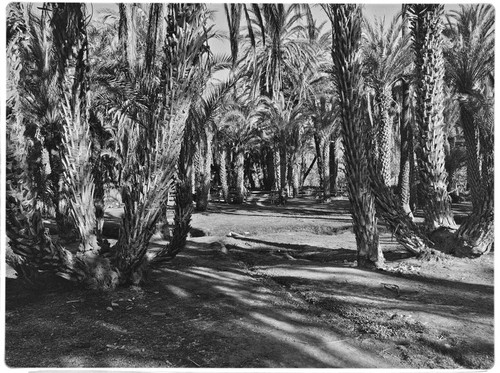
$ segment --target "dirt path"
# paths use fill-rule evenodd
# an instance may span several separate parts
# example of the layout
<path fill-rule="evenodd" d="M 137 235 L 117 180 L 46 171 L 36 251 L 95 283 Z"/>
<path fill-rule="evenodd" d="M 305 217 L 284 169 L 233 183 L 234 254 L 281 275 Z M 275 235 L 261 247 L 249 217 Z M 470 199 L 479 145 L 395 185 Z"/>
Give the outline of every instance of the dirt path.
<path fill-rule="evenodd" d="M 477 260 L 457 259 L 442 255 L 431 261 L 411 259 L 401 260 L 405 253 L 382 228 L 381 242 L 389 262 L 385 271 L 368 271 L 355 268 L 355 240 L 351 231 L 346 201 L 340 199 L 326 205 L 305 199 L 279 208 L 258 202 L 242 207 L 214 204 L 208 213 L 193 215 L 193 227 L 212 236 L 189 238 L 187 249 L 166 268 L 153 272 L 145 285 L 102 294 L 60 285 L 28 293 L 12 278 L 8 282 L 6 299 L 6 363 L 13 367 L 218 367 L 255 368 L 259 367 L 434 368 L 489 368 L 493 363 L 493 254 Z M 152 245 L 152 250 L 166 243 L 158 239 Z"/>

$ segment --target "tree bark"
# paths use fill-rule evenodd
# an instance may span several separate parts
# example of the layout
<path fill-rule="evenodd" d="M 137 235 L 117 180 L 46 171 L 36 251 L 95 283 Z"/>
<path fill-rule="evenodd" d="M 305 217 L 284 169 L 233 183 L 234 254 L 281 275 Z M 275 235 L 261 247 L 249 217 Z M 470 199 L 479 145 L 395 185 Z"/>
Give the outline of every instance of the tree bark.
<path fill-rule="evenodd" d="M 443 5 L 423 4 L 425 5 L 410 5 L 411 19 L 411 29 L 414 42 L 415 58 L 416 92 L 416 119 L 419 131 L 417 153 L 417 158 L 423 195 L 425 199 L 423 207 L 425 222 L 428 230 L 432 231 L 442 227 L 454 229 L 457 227 L 452 215 L 450 199 L 447 192 L 447 176 L 445 168 L 445 152 L 444 148 L 446 140 L 444 130 L 444 69 L 442 23 Z"/>
<path fill-rule="evenodd" d="M 353 4 L 344 5 L 336 4 L 323 5 L 332 25 L 332 57 L 335 68 L 333 78 L 335 79 L 341 107 L 342 139 L 343 137 L 346 175 L 354 225 L 358 254 L 358 266 L 381 266 L 383 262 L 383 255 L 379 243 L 374 195 L 370 183 L 368 164 L 367 146 L 369 145 L 368 130 L 362 114 L 362 99 L 359 91 L 361 87 L 361 66 L 357 55 L 361 33 L 361 8 Z"/>
<path fill-rule="evenodd" d="M 481 180 L 482 176 L 480 170 L 479 133 L 478 129 L 474 122 L 473 114 L 467 109 L 462 102 L 460 105 L 460 118 L 464 132 L 464 136 L 467 155 L 467 183 L 469 187 L 471 196 L 473 212 L 479 212 L 482 205 L 482 201 Z"/>
<path fill-rule="evenodd" d="M 223 198 L 226 203 L 228 202 L 229 192 L 228 180 L 227 173 L 227 150 L 225 146 L 223 145 L 221 150 L 219 154 L 220 158 L 219 162 L 220 166 L 219 170 L 220 174 L 219 176 L 221 184 L 222 194 Z"/>
<path fill-rule="evenodd" d="M 213 135 L 210 131 L 206 131 L 204 145 L 202 148 L 203 149 L 203 153 L 200 158 L 200 165 L 199 186 L 197 192 L 196 211 L 206 211 L 208 207 L 210 193 L 211 183 L 212 150 Z"/>
<path fill-rule="evenodd" d="M 391 117 L 389 112 L 390 108 L 390 100 L 391 96 L 388 87 L 377 93 L 376 99 L 378 108 L 378 153 L 379 168 L 385 185 L 390 186 L 391 182 L 391 145 L 391 138 L 392 124 Z"/>
<path fill-rule="evenodd" d="M 236 150 L 235 169 L 236 167 L 236 198 L 235 203 L 239 204 L 243 203 L 245 199 L 246 189 L 244 185 L 244 150 L 239 146 Z"/>
<path fill-rule="evenodd" d="M 410 204 L 411 196 L 411 180 L 413 180 L 414 163 L 413 154 L 413 132 L 411 123 L 410 102 L 410 85 L 406 79 L 401 79 L 402 92 L 403 100 L 401 108 L 400 135 L 401 134 L 400 154 L 401 158 L 400 163 L 400 170 L 398 182 L 398 189 L 400 197 L 401 205 L 405 213 L 413 220 L 413 215 Z"/>
<path fill-rule="evenodd" d="M 338 138 L 333 136 L 330 137 L 329 150 L 329 161 L 330 183 L 330 194 L 333 196 L 337 196 L 338 190 L 338 173 L 339 163 L 337 141 L 338 143 Z"/>

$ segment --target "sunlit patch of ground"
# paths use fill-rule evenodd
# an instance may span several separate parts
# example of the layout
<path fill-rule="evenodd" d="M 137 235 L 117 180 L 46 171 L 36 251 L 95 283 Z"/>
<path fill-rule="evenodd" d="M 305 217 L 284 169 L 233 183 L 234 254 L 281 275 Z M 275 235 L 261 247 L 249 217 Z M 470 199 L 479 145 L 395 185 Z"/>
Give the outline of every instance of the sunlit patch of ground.
<path fill-rule="evenodd" d="M 12 367 L 121 367 L 134 368 L 177 367 L 234 367 L 243 368 L 274 367 L 348 367 L 464 368 L 481 369 L 492 367 L 493 360 L 493 253 L 476 260 L 454 258 L 444 255 L 428 260 L 410 259 L 381 225 L 381 243 L 388 259 L 386 271 L 369 271 L 356 268 L 355 240 L 352 233 L 347 201 L 341 198 L 325 204 L 310 198 L 303 198 L 279 207 L 270 205 L 263 199 L 243 206 L 212 204 L 208 212 L 193 215 L 193 227 L 209 236 L 189 238 L 186 250 L 168 266 L 151 274 L 147 283 L 140 287 L 121 288 L 111 293 L 97 293 L 50 281 L 36 290 L 25 290 L 9 271 L 6 299 L 6 363 Z M 167 243 L 158 238 L 150 247 L 156 249 Z"/>

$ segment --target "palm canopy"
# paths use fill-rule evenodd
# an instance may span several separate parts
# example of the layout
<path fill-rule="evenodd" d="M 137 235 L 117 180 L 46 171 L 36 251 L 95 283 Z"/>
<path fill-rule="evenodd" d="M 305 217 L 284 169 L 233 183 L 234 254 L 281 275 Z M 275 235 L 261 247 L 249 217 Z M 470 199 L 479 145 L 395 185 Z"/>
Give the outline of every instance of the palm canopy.
<path fill-rule="evenodd" d="M 372 24 L 365 19 L 363 25 L 362 44 L 363 58 L 363 62 L 365 66 L 366 83 L 373 88 L 383 87 L 392 84 L 397 78 L 403 74 L 405 69 L 410 65 L 410 59 L 408 37 L 402 38 L 401 33 L 402 24 L 399 21 L 399 17 L 394 17 L 388 27 L 386 28 L 383 20 L 378 19 Z"/>
<path fill-rule="evenodd" d="M 245 51 L 247 69 L 252 72 L 256 86 L 260 86 L 261 92 L 272 98 L 277 96 L 283 89 L 285 82 L 285 77 L 289 77 L 289 84 L 298 84 L 302 79 L 304 72 L 313 67 L 316 62 L 315 50 L 303 32 L 304 26 L 300 22 L 302 15 L 297 4 L 286 6 L 282 4 L 261 4 L 258 10 L 254 9 L 252 21 L 255 27 L 254 34 L 256 42 L 255 49 L 249 44 Z"/>
<path fill-rule="evenodd" d="M 260 125 L 258 114 L 258 102 L 251 99 L 248 95 L 248 91 L 238 96 L 227 102 L 224 108 L 224 112 L 221 116 L 217 127 L 220 134 L 222 134 L 225 142 L 236 148 L 242 148 L 249 149 L 262 134 L 262 129 Z"/>
<path fill-rule="evenodd" d="M 460 10 L 451 12 L 451 16 L 448 17 L 445 31 L 445 35 L 449 38 L 448 48 L 445 49 L 445 55 L 447 66 L 447 77 L 452 81 L 459 93 L 467 94 L 476 89 L 483 83 L 492 76 L 494 68 L 494 26 L 495 18 L 493 6 L 488 4 L 475 4 L 473 5 L 460 5 Z"/>

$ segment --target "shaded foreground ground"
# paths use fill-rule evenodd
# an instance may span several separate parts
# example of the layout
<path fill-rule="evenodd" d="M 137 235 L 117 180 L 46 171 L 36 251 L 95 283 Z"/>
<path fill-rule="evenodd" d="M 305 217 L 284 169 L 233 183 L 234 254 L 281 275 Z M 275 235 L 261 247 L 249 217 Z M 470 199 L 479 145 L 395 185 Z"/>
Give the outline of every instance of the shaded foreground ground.
<path fill-rule="evenodd" d="M 355 268 L 355 244 L 347 201 L 340 199 L 322 205 L 309 196 L 293 201 L 284 207 L 269 206 L 264 197 L 255 196 L 251 202 L 243 206 L 213 204 L 208 212 L 193 215 L 194 235 L 206 235 L 189 239 L 187 249 L 166 268 L 152 273 L 144 286 L 119 289 L 112 293 L 98 293 L 74 288 L 62 283 L 44 290 L 26 291 L 9 272 L 6 299 L 6 364 L 12 367 L 279 367 L 454 368 L 490 368 L 493 363 L 493 254 L 474 260 L 453 258 L 443 254 L 426 259 L 403 259 L 406 255 L 387 232 L 382 234 L 381 243 L 388 259 L 385 271 L 368 271 Z M 167 242 L 158 237 L 152 244 L 152 250 Z"/>

